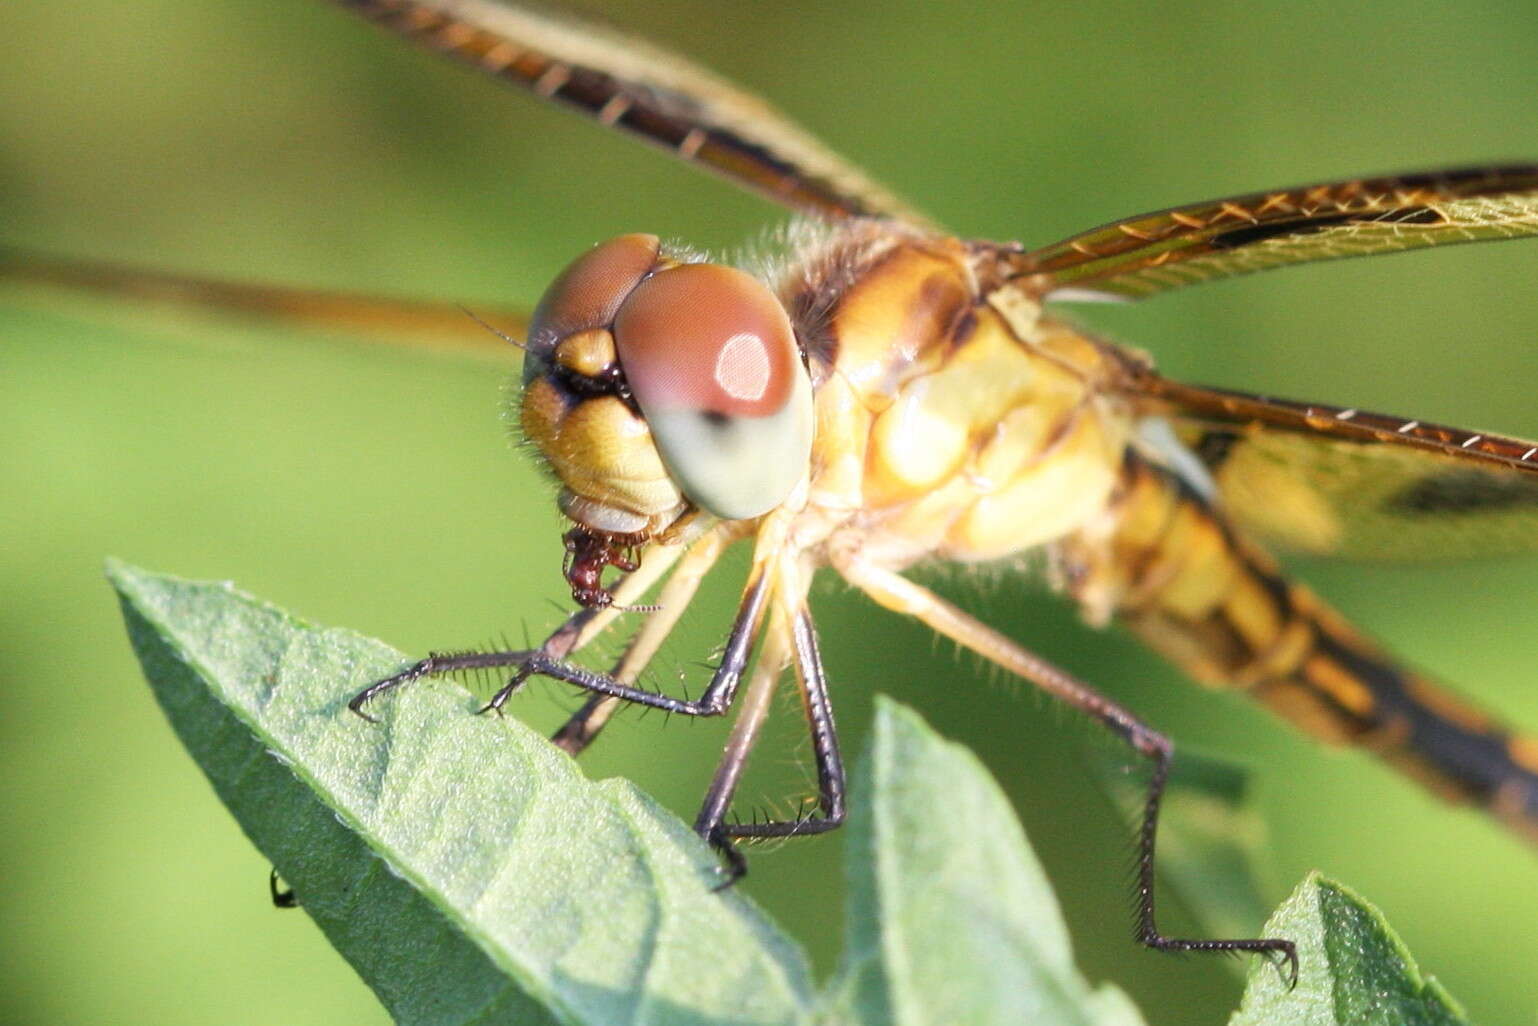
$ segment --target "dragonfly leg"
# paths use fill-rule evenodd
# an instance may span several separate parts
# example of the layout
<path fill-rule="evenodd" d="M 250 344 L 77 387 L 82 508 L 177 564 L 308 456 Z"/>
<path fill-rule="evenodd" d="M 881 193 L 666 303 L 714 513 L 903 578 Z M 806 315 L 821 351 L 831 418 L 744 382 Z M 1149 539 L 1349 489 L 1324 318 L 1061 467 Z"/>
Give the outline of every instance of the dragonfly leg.
<path fill-rule="evenodd" d="M 1061 669 L 1030 652 L 943 599 L 900 575 L 861 559 L 857 554 L 835 553 L 834 564 L 846 579 L 882 606 L 912 616 L 961 645 L 1086 714 L 1112 732 L 1153 765 L 1144 803 L 1138 842 L 1136 889 L 1136 937 L 1143 945 L 1160 950 L 1254 952 L 1279 960 L 1289 981 L 1296 984 L 1298 965 L 1294 942 L 1280 938 L 1226 939 L 1184 939 L 1165 936 L 1157 928 L 1155 917 L 1155 851 L 1159 815 L 1173 752 L 1172 741 L 1143 723 L 1128 710 Z"/>
<path fill-rule="evenodd" d="M 569 663 L 536 650 L 527 654 L 508 683 L 492 697 L 482 711 L 498 711 L 531 677 L 542 676 L 561 681 L 600 695 L 672 713 L 693 716 L 712 716 L 724 714 L 730 707 L 745 670 L 762 621 L 769 589 L 767 575 L 759 571 L 751 578 L 724 647 L 722 658 L 709 683 L 698 699 L 687 700 L 635 687 L 625 681 Z"/>
<path fill-rule="evenodd" d="M 654 656 L 694 597 L 702 581 L 737 534 L 719 528 L 709 532 L 691 545 L 673 571 L 656 600 L 655 609 L 632 638 L 610 674 L 614 679 L 631 685 Z M 591 743 L 617 710 L 622 699 L 594 692 L 552 737 L 552 742 L 574 756 L 579 754 Z"/>
<path fill-rule="evenodd" d="M 784 630 L 775 629 L 770 634 L 734 729 L 695 824 L 695 830 L 721 852 L 726 862 L 724 888 L 746 874 L 746 862 L 733 840 L 819 834 L 837 828 L 845 821 L 846 778 L 814 627 L 808 611 L 802 606 L 791 621 L 788 644 L 783 640 Z M 729 805 L 768 710 L 768 699 L 788 660 L 794 666 L 812 736 L 818 784 L 818 813 L 790 820 L 732 824 L 725 822 Z"/>
<path fill-rule="evenodd" d="M 398 673 L 375 682 L 357 693 L 347 703 L 350 711 L 370 722 L 377 722 L 376 718 L 363 710 L 363 706 L 382 694 L 416 680 L 470 670 L 503 668 L 523 664 L 537 651 L 532 649 L 483 652 L 451 653 L 434 653 Z"/>
<path fill-rule="evenodd" d="M 587 645 L 672 567 L 685 553 L 685 545 L 657 545 L 647 553 L 640 566 L 616 585 L 614 594 L 617 601 L 609 606 L 579 609 L 551 633 L 537 649 L 432 654 L 399 673 L 375 682 L 355 695 L 347 704 L 351 711 L 372 722 L 376 719 L 363 711 L 363 706 L 380 694 L 416 680 L 470 670 L 497 669 L 521 665 L 537 652 L 558 659 L 566 658 Z"/>

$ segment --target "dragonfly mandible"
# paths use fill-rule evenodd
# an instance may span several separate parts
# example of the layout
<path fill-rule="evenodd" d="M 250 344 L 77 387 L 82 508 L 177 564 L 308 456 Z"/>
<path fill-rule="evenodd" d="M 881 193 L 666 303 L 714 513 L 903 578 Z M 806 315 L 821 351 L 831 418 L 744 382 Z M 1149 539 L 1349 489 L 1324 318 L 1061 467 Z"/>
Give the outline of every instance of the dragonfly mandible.
<path fill-rule="evenodd" d="M 738 633 L 766 635 L 755 682 L 795 668 L 803 687 L 826 698 L 802 590 L 810 571 L 791 556 L 831 563 L 855 584 L 1120 727 L 1163 766 L 1168 746 L 1085 689 L 897 576 L 914 560 L 995 558 L 1036 542 L 1052 548 L 1057 582 L 1096 621 L 1117 616 L 1200 678 L 1243 687 L 1316 733 L 1365 742 L 1524 827 L 1533 809 L 1533 748 L 1390 662 L 1301 588 L 1282 579 L 1248 537 L 1311 551 L 1362 555 L 1381 546 L 1443 542 L 1448 520 L 1532 504 L 1531 450 L 1525 443 L 1335 407 L 1298 405 L 1182 385 L 1160 377 L 1144 361 L 1041 314 L 1043 302 L 1141 296 L 1196 281 L 1307 260 L 1532 233 L 1537 175 L 1529 166 L 1411 176 L 1283 190 L 1129 219 L 1037 251 L 952 240 L 756 102 L 674 60 L 638 67 L 633 52 L 495 4 L 352 3 L 401 31 L 657 143 L 832 226 L 804 229 L 802 257 L 774 271 L 816 398 L 816 429 L 806 490 L 764 517 L 704 524 L 710 504 L 680 488 L 680 517 L 624 532 L 577 503 L 572 572 L 601 604 L 601 566 L 638 556 L 639 569 L 613 588 L 619 606 L 637 601 L 678 560 L 629 657 L 614 673 L 580 678 L 564 661 L 617 615 L 615 608 L 583 610 L 545 645 L 535 666 L 602 693 L 647 701 L 628 689 L 718 548 L 751 533 L 755 544 L 754 580 Z M 612 366 L 552 346 L 540 357 L 562 387 L 613 376 Z M 800 834 L 839 817 L 837 748 L 820 744 L 821 818 L 785 826 Z M 899 346 L 906 326 L 869 329 L 861 291 L 889 293 L 870 309 L 908 312 L 925 325 Z M 613 705 L 598 697 L 560 738 L 571 750 L 584 746 Z M 1000 381 L 1023 385 L 986 411 L 933 398 L 950 387 L 969 398 Z M 1007 531 L 985 532 L 987 512 L 1028 475 L 1038 476 L 1024 504 L 998 515 Z M 1142 838 L 1145 893 L 1150 887 L 1158 772 Z M 934 451 L 921 427 L 959 428 L 960 455 Z M 1521 544 L 1508 530 L 1461 532 L 1460 540 L 1492 549 Z M 740 753 L 753 741 L 751 714 L 732 741 Z M 711 792 L 719 812 L 729 797 L 729 772 Z M 830 475 L 841 466 L 855 484 L 841 494 Z M 560 393 L 562 424 L 582 404 Z M 596 387 L 583 401 L 626 397 Z M 877 273 L 888 261 L 922 268 Z M 915 277 L 931 292 L 915 300 Z M 1140 924 L 1152 932 L 1151 903 Z"/>

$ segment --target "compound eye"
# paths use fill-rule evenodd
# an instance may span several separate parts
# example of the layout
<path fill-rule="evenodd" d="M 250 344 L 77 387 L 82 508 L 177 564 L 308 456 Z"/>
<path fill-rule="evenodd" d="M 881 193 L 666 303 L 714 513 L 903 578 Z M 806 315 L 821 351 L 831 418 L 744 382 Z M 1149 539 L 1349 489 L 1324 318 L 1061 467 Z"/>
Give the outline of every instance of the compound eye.
<path fill-rule="evenodd" d="M 810 383 L 787 315 L 777 298 L 760 281 L 741 271 L 719 265 L 687 264 L 659 271 L 637 285 L 614 318 L 614 338 L 620 366 L 653 435 L 664 463 L 683 493 L 704 510 L 728 520 L 760 516 L 781 503 L 807 470 L 812 440 L 812 400 Z"/>
<path fill-rule="evenodd" d="M 655 235 L 631 234 L 608 240 L 598 245 L 568 265 L 546 291 L 535 310 L 530 324 L 528 354 L 524 368 L 525 383 L 542 372 L 557 344 L 569 336 L 596 329 L 607 329 L 619 308 L 635 287 L 653 268 L 658 260 L 660 241 Z"/>

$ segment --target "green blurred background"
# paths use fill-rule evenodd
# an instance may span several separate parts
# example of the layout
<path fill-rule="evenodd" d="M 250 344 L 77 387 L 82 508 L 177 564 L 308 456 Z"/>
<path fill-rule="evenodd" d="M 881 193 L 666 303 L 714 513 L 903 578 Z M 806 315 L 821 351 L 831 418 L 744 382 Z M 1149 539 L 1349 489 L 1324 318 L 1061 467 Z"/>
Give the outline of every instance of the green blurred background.
<path fill-rule="evenodd" d="M 267 906 L 266 869 L 167 729 L 132 661 L 100 565 L 107 554 L 190 577 L 229 578 L 320 623 L 352 626 L 414 653 L 544 630 L 561 615 L 558 528 L 547 487 L 497 424 L 502 383 L 493 367 L 211 317 L 171 316 L 11 287 L 0 291 L 0 618 L 0 879 L 0 1022 L 289 1023 L 381 1022 L 385 1016 L 305 917 Z M 610 234 L 643 229 L 726 249 L 783 218 L 762 202 L 399 43 L 316 1 L 21 2 L 0 6 L 0 242 L 216 275 L 501 304 L 530 302 L 569 257 Z M 1292 4 L 896 4 L 874 0 L 729 6 L 701 2 L 617 4 L 605 15 L 761 91 L 961 234 L 1044 242 L 1119 215 L 1214 195 L 1365 172 L 1538 156 L 1538 14 L 1526 0 L 1352 5 L 1309 16 Z M 974 582 L 959 574 L 941 585 L 1014 635 L 1131 704 L 1181 743 L 1250 764 L 1269 833 L 1269 900 L 1318 866 L 1380 903 L 1421 961 L 1484 1021 L 1531 1021 L 1538 996 L 1538 859 L 1479 815 L 1443 807 L 1362 756 L 1325 751 L 1232 696 L 1202 693 L 1117 633 L 1091 633 L 1029 578 Z M 1300 269 L 1207 287 L 1134 307 L 1083 309 L 1082 320 L 1152 351 L 1172 374 L 1538 437 L 1536 244 L 1484 247 Z M 875 691 L 918 705 L 940 730 L 973 746 L 1007 785 L 1059 888 L 1087 973 L 1128 987 L 1153 1023 L 1221 1022 L 1238 994 L 1238 975 L 1223 960 L 1157 957 L 1132 945 L 1126 911 L 1131 837 L 1090 781 L 1085 750 L 1105 747 L 1090 729 L 831 584 L 816 597 L 847 750 L 859 750 Z M 1538 559 L 1427 567 L 1299 566 L 1328 597 L 1415 662 L 1537 729 Z M 592 774 L 630 774 L 682 815 L 692 816 L 725 727 L 629 717 L 590 756 Z M 759 855 L 746 885 L 828 969 L 840 945 L 840 843 L 835 837 Z M 808 760 L 787 715 L 746 796 L 786 797 Z M 735 581 L 722 579 L 667 659 L 665 676 L 706 656 Z M 548 727 L 569 701 L 553 688 L 519 698 L 516 713 Z"/>

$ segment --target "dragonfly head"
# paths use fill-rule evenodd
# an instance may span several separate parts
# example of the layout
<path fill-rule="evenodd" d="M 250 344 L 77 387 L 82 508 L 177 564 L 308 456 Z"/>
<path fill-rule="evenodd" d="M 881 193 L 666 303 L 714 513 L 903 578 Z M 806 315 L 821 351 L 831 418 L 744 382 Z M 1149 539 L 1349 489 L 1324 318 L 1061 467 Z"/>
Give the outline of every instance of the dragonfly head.
<path fill-rule="evenodd" d="M 802 355 L 785 308 L 769 288 L 745 272 L 719 264 L 682 262 L 668 255 L 655 235 L 633 234 L 605 241 L 570 264 L 544 294 L 531 320 L 518 421 L 561 484 L 560 509 L 573 522 L 584 553 L 611 553 L 640 545 L 695 510 L 726 520 L 755 519 L 780 505 L 808 470 L 813 430 L 812 390 Z"/>

